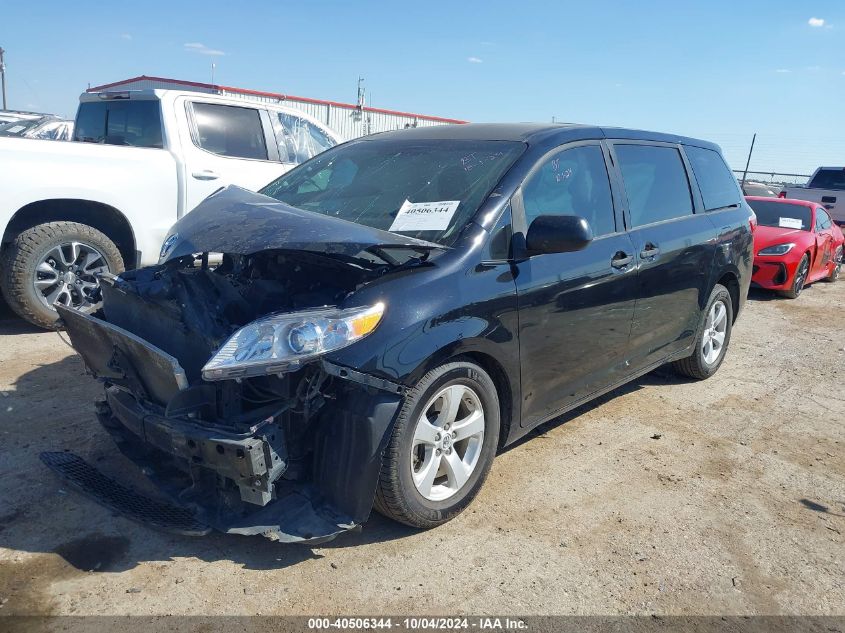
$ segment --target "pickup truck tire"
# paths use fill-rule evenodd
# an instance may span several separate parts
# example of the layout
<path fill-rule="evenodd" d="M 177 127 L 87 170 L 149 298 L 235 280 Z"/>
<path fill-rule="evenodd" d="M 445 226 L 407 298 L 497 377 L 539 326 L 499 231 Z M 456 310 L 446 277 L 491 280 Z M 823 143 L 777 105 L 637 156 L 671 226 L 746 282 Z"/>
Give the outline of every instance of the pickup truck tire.
<path fill-rule="evenodd" d="M 733 303 L 728 289 L 720 284 L 715 284 L 707 304 L 701 316 L 702 321 L 699 328 L 692 354 L 686 358 L 673 362 L 672 366 L 676 373 L 697 380 L 703 380 L 715 374 L 725 357 L 730 340 L 733 321 Z"/>
<path fill-rule="evenodd" d="M 115 243 L 100 231 L 90 226 L 76 222 L 61 221 L 41 224 L 21 232 L 3 252 L 0 284 L 4 298 L 13 311 L 32 324 L 48 329 L 57 329 L 58 316 L 45 293 L 60 292 L 57 299 L 86 311 L 93 309 L 95 305 L 86 300 L 86 296 L 96 285 L 95 273 L 106 271 L 115 274 L 124 271 L 123 259 Z M 56 284 L 49 287 L 49 281 L 56 278 Z M 36 286 L 36 279 L 41 280 L 41 288 Z M 48 270 L 45 276 L 40 270 Z"/>
<path fill-rule="evenodd" d="M 378 513 L 412 527 L 431 528 L 445 523 L 464 510 L 477 494 L 487 476 L 497 449 L 500 429 L 499 400 L 494 382 L 484 370 L 473 362 L 448 362 L 428 372 L 406 395 L 383 456 L 374 505 Z"/>

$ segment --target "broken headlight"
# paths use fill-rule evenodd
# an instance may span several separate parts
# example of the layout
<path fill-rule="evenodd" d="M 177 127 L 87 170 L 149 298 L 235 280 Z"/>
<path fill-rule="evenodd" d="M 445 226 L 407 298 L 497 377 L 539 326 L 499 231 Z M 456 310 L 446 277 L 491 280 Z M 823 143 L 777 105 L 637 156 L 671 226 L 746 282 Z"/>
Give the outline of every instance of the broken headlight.
<path fill-rule="evenodd" d="M 342 348 L 362 338 L 374 330 L 380 321 L 384 312 L 384 304 L 379 303 L 373 306 L 344 310 L 328 309 L 271 315 L 255 321 L 243 327 L 232 335 L 203 368 L 202 375 L 205 380 L 219 380 L 283 372 L 319 355 Z"/>

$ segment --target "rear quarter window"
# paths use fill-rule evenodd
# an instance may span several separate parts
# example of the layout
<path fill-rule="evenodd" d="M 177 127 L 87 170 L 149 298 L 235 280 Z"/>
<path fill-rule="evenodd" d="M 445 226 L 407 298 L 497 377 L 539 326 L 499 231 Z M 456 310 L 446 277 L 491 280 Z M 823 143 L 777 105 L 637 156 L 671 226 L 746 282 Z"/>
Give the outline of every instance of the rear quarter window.
<path fill-rule="evenodd" d="M 160 110 L 160 102 L 156 100 L 106 100 L 80 103 L 73 140 L 79 141 L 118 145 L 128 145 L 138 147 L 163 148 L 163 140 Z"/>
<path fill-rule="evenodd" d="M 742 201 L 740 191 L 736 180 L 719 153 L 709 149 L 685 145 L 684 150 L 689 160 L 700 190 L 706 210 L 713 210 L 738 204 Z"/>

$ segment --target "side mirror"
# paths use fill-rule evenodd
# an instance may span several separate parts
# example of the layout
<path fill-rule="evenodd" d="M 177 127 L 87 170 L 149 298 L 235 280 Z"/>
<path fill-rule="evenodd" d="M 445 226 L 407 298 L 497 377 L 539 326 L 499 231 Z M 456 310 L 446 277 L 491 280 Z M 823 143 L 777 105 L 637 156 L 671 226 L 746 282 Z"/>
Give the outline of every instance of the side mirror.
<path fill-rule="evenodd" d="M 528 229 L 526 240 L 528 255 L 571 252 L 581 250 L 588 246 L 594 237 L 588 222 L 580 216 L 564 215 L 541 215 L 534 219 Z"/>

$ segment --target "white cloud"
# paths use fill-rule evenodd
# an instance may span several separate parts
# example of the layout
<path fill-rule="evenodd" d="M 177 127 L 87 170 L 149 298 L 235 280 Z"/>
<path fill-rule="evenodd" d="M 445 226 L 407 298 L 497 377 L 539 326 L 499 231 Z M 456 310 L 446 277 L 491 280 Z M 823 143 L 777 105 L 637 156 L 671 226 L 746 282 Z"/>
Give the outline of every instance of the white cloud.
<path fill-rule="evenodd" d="M 120 36 L 121 39 L 129 41 L 133 39 L 131 34 L 127 33 L 122 33 Z"/>
<path fill-rule="evenodd" d="M 817 28 L 819 27 L 823 27 L 825 23 L 825 20 L 820 18 L 812 17 L 808 20 L 808 22 L 809 26 Z"/>
<path fill-rule="evenodd" d="M 784 68 L 780 68 L 775 71 L 777 73 L 783 74 L 790 73 L 791 71 L 791 70 Z"/>
<path fill-rule="evenodd" d="M 483 60 L 477 57 L 472 56 L 467 58 L 467 61 L 471 63 L 479 64 L 483 62 Z"/>
<path fill-rule="evenodd" d="M 221 50 L 209 48 L 203 44 L 198 42 L 184 43 L 184 51 L 191 52 L 211 56 L 223 56 L 227 53 Z"/>

